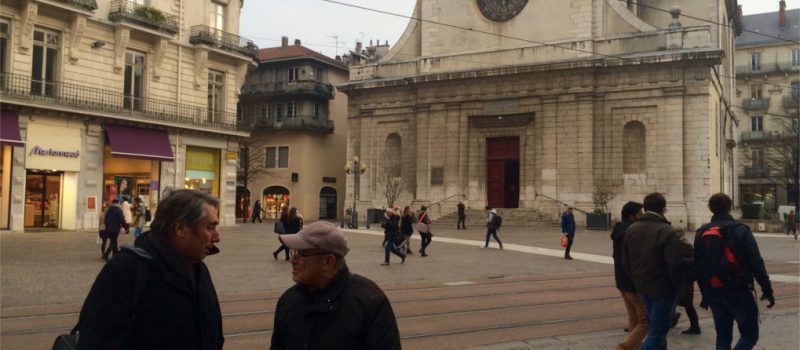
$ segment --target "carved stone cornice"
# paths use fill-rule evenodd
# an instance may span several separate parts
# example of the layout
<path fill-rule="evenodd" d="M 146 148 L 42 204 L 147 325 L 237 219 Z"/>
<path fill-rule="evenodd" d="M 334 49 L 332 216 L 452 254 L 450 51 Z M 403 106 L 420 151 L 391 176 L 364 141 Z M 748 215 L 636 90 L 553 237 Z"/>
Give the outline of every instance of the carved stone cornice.
<path fill-rule="evenodd" d="M 122 26 L 115 26 L 115 41 L 114 64 L 114 73 L 120 73 L 123 71 L 125 63 L 125 55 L 130 39 L 130 29 Z"/>
<path fill-rule="evenodd" d="M 686 89 L 682 86 L 676 86 L 674 87 L 666 87 L 662 88 L 663 94 L 666 97 L 679 97 L 684 95 Z"/>
<path fill-rule="evenodd" d="M 523 127 L 528 125 L 534 118 L 534 113 L 521 113 L 519 114 L 498 116 L 496 115 L 485 115 L 469 116 L 468 120 L 471 127 L 486 128 L 513 127 Z"/>
<path fill-rule="evenodd" d="M 20 53 L 27 53 L 32 46 L 34 25 L 38 16 L 38 5 L 32 1 L 28 1 L 23 4 L 23 8 L 21 12 L 20 30 L 17 31 L 17 41 Z"/>
<path fill-rule="evenodd" d="M 86 31 L 86 22 L 87 18 L 83 15 L 78 14 L 74 14 L 71 22 L 70 29 L 70 45 L 68 50 L 69 54 L 69 60 L 71 64 L 75 64 L 78 62 L 79 58 L 80 47 L 79 47 L 81 40 L 84 35 Z"/>
<path fill-rule="evenodd" d="M 162 67 L 168 46 L 169 40 L 162 37 L 156 37 L 155 39 L 153 52 L 152 57 L 152 76 L 154 81 L 159 81 L 162 75 L 161 72 L 163 67 Z"/>
<path fill-rule="evenodd" d="M 208 66 L 208 50 L 200 48 L 195 48 L 194 59 L 196 69 L 195 71 L 194 88 L 197 90 L 202 87 L 204 82 L 208 79 L 208 75 L 206 74 Z"/>

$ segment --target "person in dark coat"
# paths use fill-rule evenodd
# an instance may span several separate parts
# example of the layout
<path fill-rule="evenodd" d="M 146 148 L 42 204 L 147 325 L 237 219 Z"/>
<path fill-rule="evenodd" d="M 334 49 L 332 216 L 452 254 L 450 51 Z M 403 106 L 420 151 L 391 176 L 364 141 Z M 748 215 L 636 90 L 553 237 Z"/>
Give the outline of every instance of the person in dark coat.
<path fill-rule="evenodd" d="M 425 251 L 432 241 L 433 234 L 431 230 L 431 221 L 428 215 L 427 210 L 427 206 L 423 205 L 417 214 L 418 222 L 420 225 L 421 230 L 419 232 L 422 240 L 420 252 L 420 256 L 425 257 L 429 256 Z"/>
<path fill-rule="evenodd" d="M 401 227 L 400 231 L 403 236 L 403 243 L 400 247 L 401 251 L 408 255 L 413 255 L 410 246 L 411 237 L 414 231 L 413 228 L 413 224 L 416 218 L 410 206 L 405 206 L 401 219 Z"/>
<path fill-rule="evenodd" d="M 562 232 L 568 239 L 568 244 L 566 248 L 564 258 L 568 260 L 572 259 L 570 255 L 571 247 L 572 247 L 576 230 L 576 225 L 572 207 L 567 207 L 567 209 L 562 215 L 561 222 L 561 226 Z"/>
<path fill-rule="evenodd" d="M 284 226 L 285 230 L 285 234 L 293 234 L 299 232 L 303 225 L 302 218 L 299 214 L 296 207 L 292 207 L 288 211 L 287 215 L 282 215 L 280 219 Z M 273 256 L 275 260 L 277 260 L 277 256 L 281 251 L 285 251 L 285 260 L 288 261 L 289 259 L 289 250 L 283 242 L 280 236 L 279 241 L 281 242 L 281 246 L 273 252 Z"/>
<path fill-rule="evenodd" d="M 733 337 L 733 322 L 737 322 L 740 338 L 733 349 L 752 349 L 759 339 L 759 322 L 757 301 L 754 296 L 755 289 L 753 280 L 757 281 L 762 290 L 761 300 L 768 300 L 767 309 L 776 305 L 772 285 L 757 243 L 749 227 L 738 223 L 730 214 L 732 207 L 732 199 L 723 193 L 718 193 L 711 196 L 708 202 L 708 206 L 713 215 L 710 223 L 699 228 L 696 233 L 694 248 L 695 261 L 705 261 L 706 251 L 703 242 L 703 233 L 712 227 L 719 226 L 723 241 L 734 255 L 742 268 L 744 281 L 738 285 L 715 285 L 714 281 L 706 280 L 699 272 L 703 266 L 697 265 L 697 280 L 703 298 L 700 304 L 704 309 L 711 308 L 716 334 L 716 349 L 730 349 Z"/>
<path fill-rule="evenodd" d="M 252 213 L 251 223 L 255 223 L 255 220 L 258 219 L 259 223 L 262 223 L 261 214 L 262 216 L 263 211 L 260 200 L 256 200 L 254 203 Z"/>
<path fill-rule="evenodd" d="M 150 230 L 136 240 L 135 247 L 126 247 L 105 266 L 95 280 L 80 312 L 78 327 L 79 333 L 78 350 L 95 349 L 112 350 L 119 349 L 192 349 L 215 350 L 223 348 L 222 318 L 218 298 L 208 269 L 202 259 L 219 251 L 214 244 L 220 240 L 218 225 L 218 200 L 199 191 L 180 190 L 161 200 Z"/>
<path fill-rule="evenodd" d="M 622 296 L 627 311 L 628 319 L 628 334 L 626 338 L 616 346 L 616 350 L 638 350 L 648 331 L 647 316 L 643 305 L 637 292 L 633 281 L 624 273 L 622 257 L 623 253 L 623 244 L 625 237 L 625 233 L 628 227 L 642 216 L 642 204 L 635 202 L 628 202 L 623 206 L 621 214 L 622 221 L 618 222 L 612 230 L 611 237 L 613 244 L 613 254 L 616 286 Z"/>
<path fill-rule="evenodd" d="M 460 201 L 457 205 L 458 215 L 457 229 L 466 229 L 465 224 L 466 216 L 465 211 L 465 207 L 464 203 Z"/>
<path fill-rule="evenodd" d="M 694 250 L 692 244 L 687 241 L 684 230 L 676 227 L 675 232 L 680 240 L 683 252 L 683 261 L 681 266 L 682 278 L 682 284 L 677 294 L 676 305 L 684 307 L 686 314 L 690 321 L 690 327 L 681 333 L 693 335 L 701 334 L 699 323 L 698 315 L 693 304 L 695 274 L 694 271 Z M 675 320 L 674 322 L 677 323 L 677 317 L 673 316 Z"/>
<path fill-rule="evenodd" d="M 401 264 L 405 263 L 406 255 L 397 248 L 396 243 L 398 240 L 400 232 L 400 216 L 392 209 L 386 209 L 386 221 L 383 223 L 384 227 L 385 253 L 385 261 L 380 265 L 387 266 L 390 264 L 390 253 L 393 253 L 401 258 Z"/>
<path fill-rule="evenodd" d="M 489 206 L 485 206 L 488 213 L 486 225 L 487 229 L 484 248 L 488 248 L 490 239 L 490 237 L 494 237 L 498 244 L 500 250 L 503 250 L 503 245 L 498 235 L 499 228 L 496 223 L 496 219 L 498 215 L 496 210 Z"/>
<path fill-rule="evenodd" d="M 102 259 L 108 262 L 109 256 L 113 257 L 119 252 L 118 245 L 118 239 L 121 229 L 124 228 L 127 234 L 129 227 L 126 221 L 122 210 L 119 204 L 119 200 L 114 199 L 111 206 L 108 209 L 104 218 L 105 222 L 106 235 L 109 239 L 110 243 L 107 250 L 102 254 Z"/>
<path fill-rule="evenodd" d="M 318 221 L 307 226 L 298 233 L 284 235 L 283 239 L 286 245 L 293 250 L 292 259 L 292 279 L 296 284 L 284 292 L 277 302 L 270 348 L 274 350 L 315 349 L 337 349 L 390 350 L 401 349 L 400 338 L 395 316 L 388 298 L 374 282 L 357 274 L 351 273 L 346 265 L 345 258 L 349 250 L 345 236 L 335 225 L 325 221 Z"/>

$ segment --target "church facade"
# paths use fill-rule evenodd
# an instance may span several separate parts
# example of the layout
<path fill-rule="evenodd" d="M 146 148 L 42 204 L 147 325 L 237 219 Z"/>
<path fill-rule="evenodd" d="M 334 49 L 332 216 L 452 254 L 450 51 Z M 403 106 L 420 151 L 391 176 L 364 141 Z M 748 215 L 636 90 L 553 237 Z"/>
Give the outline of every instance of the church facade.
<path fill-rule="evenodd" d="M 369 169 L 361 177 L 357 210 L 387 205 L 388 184 L 399 183 L 398 205 L 438 204 L 430 212 L 433 218 L 449 214 L 461 200 L 471 209 L 512 208 L 537 218 L 553 220 L 565 204 L 587 212 L 600 209 L 617 217 L 622 204 L 630 200 L 641 201 L 648 192 L 662 192 L 668 200 L 668 218 L 677 226 L 697 227 L 710 217 L 705 202 L 715 192 L 734 193 L 735 116 L 730 111 L 733 81 L 732 43 L 737 29 L 737 1 L 647 1 L 645 5 L 614 0 L 574 0 L 566 1 L 418 0 L 413 16 L 398 43 L 379 62 L 351 67 L 349 82 L 336 87 L 348 95 L 348 159 L 358 155 Z M 348 198 L 352 198 L 354 184 L 348 179 Z"/>

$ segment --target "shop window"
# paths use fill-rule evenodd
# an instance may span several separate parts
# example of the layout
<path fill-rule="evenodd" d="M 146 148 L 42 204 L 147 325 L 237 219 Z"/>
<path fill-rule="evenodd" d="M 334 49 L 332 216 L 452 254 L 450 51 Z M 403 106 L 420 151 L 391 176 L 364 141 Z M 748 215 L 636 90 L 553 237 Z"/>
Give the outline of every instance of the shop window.
<path fill-rule="evenodd" d="M 145 56 L 143 53 L 132 51 L 127 51 L 125 55 L 124 89 L 124 108 L 132 110 L 139 111 L 142 109 L 143 86 L 145 65 Z"/>
<path fill-rule="evenodd" d="M 208 113 L 208 122 L 222 121 L 224 120 L 223 116 L 224 110 L 224 82 L 225 76 L 223 72 L 213 70 L 209 70 L 208 77 L 208 99 L 207 103 Z"/>
<path fill-rule="evenodd" d="M 635 121 L 631 121 L 624 126 L 623 137 L 623 169 L 625 174 L 639 174 L 645 172 L 646 142 L 645 126 L 641 122 Z"/>
<path fill-rule="evenodd" d="M 124 158 L 112 156 L 112 148 L 107 145 L 104 149 L 103 170 L 103 202 L 108 203 L 115 199 L 121 201 L 126 198 L 131 204 L 135 198 L 139 198 L 146 207 L 153 209 L 158 202 L 159 198 L 160 161 L 145 159 Z"/>
<path fill-rule="evenodd" d="M 289 190 L 281 186 L 272 186 L 265 189 L 262 194 L 263 196 L 262 201 L 263 209 L 266 213 L 265 217 L 271 219 L 276 219 L 280 218 L 281 209 L 290 205 L 290 194 Z"/>
<path fill-rule="evenodd" d="M 184 188 L 188 189 L 197 190 L 207 193 L 213 196 L 219 196 L 220 160 L 220 150 L 216 149 L 188 146 L 186 150 L 186 167 L 185 184 Z"/>
<path fill-rule="evenodd" d="M 40 96 L 55 97 L 55 79 L 59 55 L 60 39 L 60 33 L 40 28 L 35 28 L 33 35 L 33 43 L 31 85 L 31 94 Z"/>
<path fill-rule="evenodd" d="M 278 147 L 267 147 L 265 152 L 266 156 L 266 160 L 265 164 L 266 168 L 288 168 L 289 150 L 289 146 L 282 146 Z"/>
<path fill-rule="evenodd" d="M 0 74 L 4 74 L 7 70 L 8 58 L 8 45 L 10 30 L 10 21 L 4 18 L 0 18 Z M 0 78 L 5 79 L 5 77 L 0 77 Z"/>

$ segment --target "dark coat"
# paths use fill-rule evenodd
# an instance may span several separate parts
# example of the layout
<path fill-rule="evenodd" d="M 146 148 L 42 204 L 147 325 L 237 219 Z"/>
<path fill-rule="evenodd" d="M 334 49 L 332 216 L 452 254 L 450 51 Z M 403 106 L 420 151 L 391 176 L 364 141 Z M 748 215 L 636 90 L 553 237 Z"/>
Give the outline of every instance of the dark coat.
<path fill-rule="evenodd" d="M 128 228 L 128 225 L 125 219 L 121 208 L 117 204 L 109 206 L 104 219 L 105 223 L 105 227 L 108 235 L 112 236 L 120 234 L 121 227 Z"/>
<path fill-rule="evenodd" d="M 414 224 L 416 222 L 416 218 L 412 215 L 404 215 L 401 219 L 401 232 L 403 235 L 410 236 L 413 234 L 413 222 Z"/>
<path fill-rule="evenodd" d="M 634 293 L 636 292 L 635 285 L 632 279 L 625 274 L 623 270 L 623 245 L 626 229 L 631 225 L 627 222 L 623 221 L 617 223 L 612 230 L 611 237 L 613 244 L 613 253 L 616 288 L 622 291 Z"/>
<path fill-rule="evenodd" d="M 352 273 L 345 267 L 325 290 L 314 292 L 299 284 L 288 289 L 280 298 L 276 307 L 273 331 L 270 348 L 274 350 L 287 349 L 371 349 L 392 350 L 401 348 L 399 333 L 394 313 L 387 297 L 373 281 Z"/>
<path fill-rule="evenodd" d="M 694 283 L 695 279 L 694 264 L 694 250 L 691 244 L 682 240 L 681 242 L 683 257 L 681 269 L 682 277 L 682 284 L 677 296 L 676 303 L 677 305 L 685 307 L 693 305 Z"/>
<path fill-rule="evenodd" d="M 561 223 L 562 231 L 566 233 L 571 237 L 575 235 L 576 229 L 576 225 L 574 215 L 569 213 L 570 212 L 565 211 L 562 215 Z"/>
<path fill-rule="evenodd" d="M 663 297 L 679 292 L 682 283 L 681 268 L 683 257 L 683 252 L 680 241 L 670 223 L 664 218 L 652 212 L 646 212 L 639 220 L 629 226 L 626 231 L 623 246 L 623 270 L 634 282 L 637 292 L 655 298 Z"/>
<path fill-rule="evenodd" d="M 284 219 L 280 219 L 283 223 L 285 228 L 286 234 L 293 234 L 299 232 L 302 228 L 302 222 L 303 221 L 298 218 L 296 220 L 292 221 L 290 220 L 288 216 Z"/>
<path fill-rule="evenodd" d="M 400 217 L 395 214 L 385 220 L 384 224 L 384 228 L 385 240 L 390 241 L 388 242 L 393 242 L 397 240 L 400 229 Z"/>
<path fill-rule="evenodd" d="M 458 213 L 458 217 L 460 218 L 464 218 L 466 217 L 465 210 L 465 205 L 462 203 L 458 203 L 457 205 Z"/>
<path fill-rule="evenodd" d="M 105 265 L 92 286 L 80 313 L 79 340 L 79 349 L 201 349 L 214 350 L 223 348 L 222 318 L 216 292 L 208 270 L 204 263 L 190 264 L 179 255 L 165 239 L 147 233 L 136 240 L 136 246 L 151 255 L 153 260 L 147 260 L 129 250 L 124 249 Z M 145 283 L 136 306 L 133 305 L 139 266 L 142 262 L 147 263 Z"/>
<path fill-rule="evenodd" d="M 750 285 L 753 285 L 753 278 L 757 281 L 765 293 L 772 293 L 772 286 L 768 275 L 757 243 L 749 227 L 745 225 L 734 225 L 737 223 L 730 214 L 718 214 L 713 216 L 710 223 L 699 228 L 695 237 L 695 249 L 694 254 L 696 260 L 705 260 L 700 258 L 701 254 L 704 254 L 702 242 L 702 233 L 710 226 L 725 226 L 733 228 L 729 230 L 728 229 L 723 241 L 728 245 L 736 257 L 738 261 L 742 263 Z M 698 283 L 703 293 L 709 292 L 710 288 L 705 281 L 698 279 Z"/>

